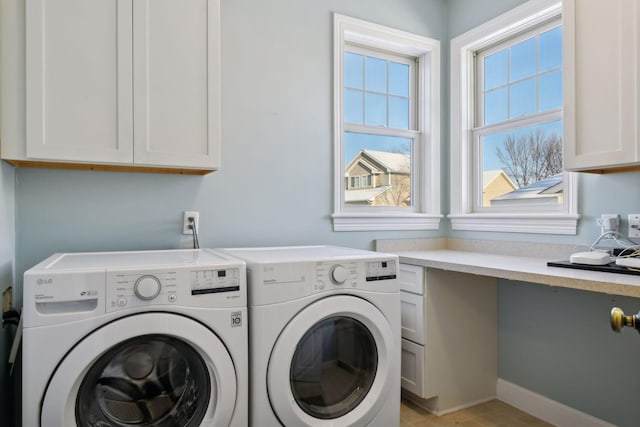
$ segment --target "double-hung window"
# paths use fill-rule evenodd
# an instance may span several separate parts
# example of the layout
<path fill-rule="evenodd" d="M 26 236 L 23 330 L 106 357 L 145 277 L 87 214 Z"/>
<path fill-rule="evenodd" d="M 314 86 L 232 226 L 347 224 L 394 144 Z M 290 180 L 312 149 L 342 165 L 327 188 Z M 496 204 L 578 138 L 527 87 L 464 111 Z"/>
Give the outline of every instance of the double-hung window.
<path fill-rule="evenodd" d="M 532 0 L 503 15 L 452 40 L 451 171 L 451 218 L 453 230 L 481 230 L 565 234 L 576 234 L 576 178 L 562 170 L 562 119 L 563 103 L 561 3 L 556 0 Z"/>
<path fill-rule="evenodd" d="M 440 221 L 439 130 L 439 41 L 336 14 L 334 18 L 335 208 L 333 218 L 335 231 L 360 230 L 392 230 L 437 229 Z"/>

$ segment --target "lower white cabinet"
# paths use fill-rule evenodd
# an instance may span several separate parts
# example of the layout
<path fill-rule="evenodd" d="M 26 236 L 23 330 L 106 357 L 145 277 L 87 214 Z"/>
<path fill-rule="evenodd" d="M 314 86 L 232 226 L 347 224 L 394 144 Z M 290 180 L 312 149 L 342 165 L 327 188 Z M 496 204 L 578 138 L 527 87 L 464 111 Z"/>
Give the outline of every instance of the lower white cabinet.
<path fill-rule="evenodd" d="M 404 396 L 438 415 L 495 398 L 497 379 L 497 282 L 494 278 L 447 271 L 406 264 L 401 264 L 399 274 L 401 290 L 402 349 L 401 383 Z"/>

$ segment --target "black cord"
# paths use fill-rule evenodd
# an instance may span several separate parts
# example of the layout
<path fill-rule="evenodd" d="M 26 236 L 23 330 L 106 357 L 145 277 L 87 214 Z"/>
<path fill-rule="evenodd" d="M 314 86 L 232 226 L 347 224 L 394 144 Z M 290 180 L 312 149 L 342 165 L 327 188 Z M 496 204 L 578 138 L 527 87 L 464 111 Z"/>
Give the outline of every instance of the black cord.
<path fill-rule="evenodd" d="M 190 224 L 189 227 L 191 228 L 193 237 L 193 249 L 198 249 L 200 248 L 198 236 L 195 222 L 194 218 L 190 217 L 189 220 Z"/>

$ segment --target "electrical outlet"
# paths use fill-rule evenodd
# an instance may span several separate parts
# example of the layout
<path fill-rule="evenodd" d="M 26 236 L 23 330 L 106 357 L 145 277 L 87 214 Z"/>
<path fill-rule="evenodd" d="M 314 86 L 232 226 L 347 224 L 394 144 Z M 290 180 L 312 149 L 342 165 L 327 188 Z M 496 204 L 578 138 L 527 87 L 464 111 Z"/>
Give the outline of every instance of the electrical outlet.
<path fill-rule="evenodd" d="M 640 214 L 628 214 L 628 237 L 631 238 L 640 238 Z"/>
<path fill-rule="evenodd" d="M 601 233 L 609 232 L 613 232 L 618 233 L 620 224 L 620 219 L 618 214 L 601 214 L 600 218 L 597 219 L 597 223 L 601 228 Z M 605 238 L 610 238 L 610 236 L 605 236 Z"/>
<path fill-rule="evenodd" d="M 189 227 L 191 223 L 190 224 L 189 218 L 193 218 L 194 220 L 196 233 L 200 231 L 199 224 L 199 212 L 195 211 L 184 211 L 183 222 L 182 232 L 189 235 L 193 234 L 193 230 Z"/>

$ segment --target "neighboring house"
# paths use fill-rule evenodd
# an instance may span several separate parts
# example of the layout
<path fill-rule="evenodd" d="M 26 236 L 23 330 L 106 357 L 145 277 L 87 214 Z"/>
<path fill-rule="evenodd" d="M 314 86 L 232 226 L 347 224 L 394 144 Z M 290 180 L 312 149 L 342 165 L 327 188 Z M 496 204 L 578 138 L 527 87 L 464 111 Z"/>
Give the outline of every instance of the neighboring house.
<path fill-rule="evenodd" d="M 509 193 L 517 189 L 517 187 L 504 171 L 500 169 L 501 170 L 491 170 L 483 172 L 483 195 L 482 206 L 490 206 L 492 200 L 507 193 Z"/>
<path fill-rule="evenodd" d="M 409 206 L 411 202 L 411 161 L 410 156 L 405 154 L 371 150 L 360 150 L 345 168 L 345 203 L 354 204 L 362 204 L 376 206 Z"/>
<path fill-rule="evenodd" d="M 515 203 L 519 204 L 530 203 L 542 203 L 559 204 L 563 202 L 563 175 L 560 173 L 520 188 L 495 198 L 491 200 L 491 206 L 504 206 Z"/>

